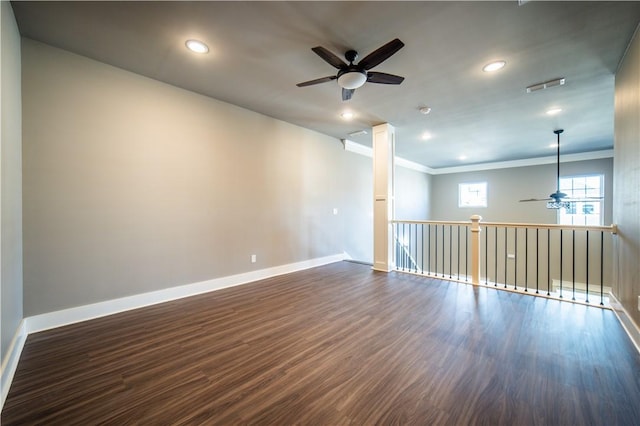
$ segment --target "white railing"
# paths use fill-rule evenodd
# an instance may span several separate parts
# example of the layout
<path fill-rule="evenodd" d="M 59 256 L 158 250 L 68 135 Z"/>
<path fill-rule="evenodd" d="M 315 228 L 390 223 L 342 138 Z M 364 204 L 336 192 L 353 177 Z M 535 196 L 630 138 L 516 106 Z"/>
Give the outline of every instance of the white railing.
<path fill-rule="evenodd" d="M 569 226 L 565 225 L 482 222 L 480 216 L 473 215 L 469 221 L 390 221 L 393 225 L 395 246 L 395 267 L 398 271 L 495 287 L 602 305 L 607 301 L 612 281 L 612 243 L 617 230 L 615 226 Z"/>

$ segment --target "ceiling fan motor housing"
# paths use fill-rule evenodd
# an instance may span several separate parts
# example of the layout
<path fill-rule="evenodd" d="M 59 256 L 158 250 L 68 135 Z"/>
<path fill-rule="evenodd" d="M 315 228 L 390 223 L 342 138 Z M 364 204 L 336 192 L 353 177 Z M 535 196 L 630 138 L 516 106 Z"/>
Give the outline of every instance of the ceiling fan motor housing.
<path fill-rule="evenodd" d="M 345 57 L 350 64 L 357 60 L 358 56 L 358 55 L 357 51 L 353 50 L 350 50 L 345 53 Z"/>

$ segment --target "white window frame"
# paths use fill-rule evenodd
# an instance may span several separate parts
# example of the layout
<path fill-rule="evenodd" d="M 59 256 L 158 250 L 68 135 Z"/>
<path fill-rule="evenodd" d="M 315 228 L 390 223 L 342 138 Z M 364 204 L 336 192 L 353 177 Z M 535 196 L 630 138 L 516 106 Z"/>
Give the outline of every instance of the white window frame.
<path fill-rule="evenodd" d="M 566 209 L 558 209 L 557 216 L 557 223 L 564 225 L 589 225 L 602 226 L 604 222 L 604 174 L 597 173 L 593 174 L 588 174 L 564 176 L 560 178 L 560 191 L 567 194 L 567 198 L 579 200 L 580 201 L 571 201 L 571 211 L 576 213 L 568 213 Z M 599 192 L 588 194 L 588 188 L 583 188 L 574 189 L 576 180 L 586 178 L 599 178 Z M 589 206 L 596 211 L 596 214 L 585 214 Z M 587 199 L 588 196 L 595 197 L 602 197 L 599 199 Z M 595 216 L 599 217 L 597 221 L 590 220 Z M 571 187 L 568 187 L 567 181 L 571 181 Z M 578 213 L 582 210 L 583 214 Z"/>
<path fill-rule="evenodd" d="M 488 203 L 488 185 L 486 181 L 479 182 L 467 182 L 459 183 L 458 188 L 458 208 L 486 208 Z M 484 187 L 480 192 L 484 192 L 483 196 L 479 196 L 475 197 L 476 202 L 472 199 L 463 202 L 463 195 L 471 192 L 470 187 L 474 185 Z"/>

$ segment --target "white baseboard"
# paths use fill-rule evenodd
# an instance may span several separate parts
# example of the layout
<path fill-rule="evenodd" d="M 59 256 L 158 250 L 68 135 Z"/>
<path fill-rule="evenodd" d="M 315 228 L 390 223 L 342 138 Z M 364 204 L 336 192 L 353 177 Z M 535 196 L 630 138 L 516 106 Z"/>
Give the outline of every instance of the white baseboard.
<path fill-rule="evenodd" d="M 22 320 L 19 325 L 7 351 L 6 357 L 2 360 L 1 369 L 0 396 L 0 410 L 2 409 L 10 388 L 14 375 L 16 371 L 19 359 L 27 337 L 26 320 Z"/>
<path fill-rule="evenodd" d="M 319 258 L 243 273 L 165 289 L 67 309 L 33 316 L 25 319 L 27 333 L 33 333 L 101 317 L 156 304 L 243 284 L 280 275 L 340 261 L 345 258 L 345 253 Z"/>
<path fill-rule="evenodd" d="M 624 307 L 611 292 L 609 295 L 609 301 L 610 305 L 616 316 L 638 351 L 640 353 L 640 328 L 633 319 L 628 313 Z"/>

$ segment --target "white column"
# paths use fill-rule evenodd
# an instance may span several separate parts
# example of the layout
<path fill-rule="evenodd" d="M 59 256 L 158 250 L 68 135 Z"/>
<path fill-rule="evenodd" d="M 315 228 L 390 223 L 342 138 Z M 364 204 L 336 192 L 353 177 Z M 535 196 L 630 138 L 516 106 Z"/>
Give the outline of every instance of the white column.
<path fill-rule="evenodd" d="M 373 260 L 373 270 L 389 272 L 393 269 L 393 236 L 392 227 L 389 221 L 394 218 L 394 203 L 393 194 L 395 139 L 395 131 L 391 124 L 385 123 L 372 128 L 373 140 L 373 192 L 374 196 L 373 221 L 373 243 L 374 247 Z"/>

